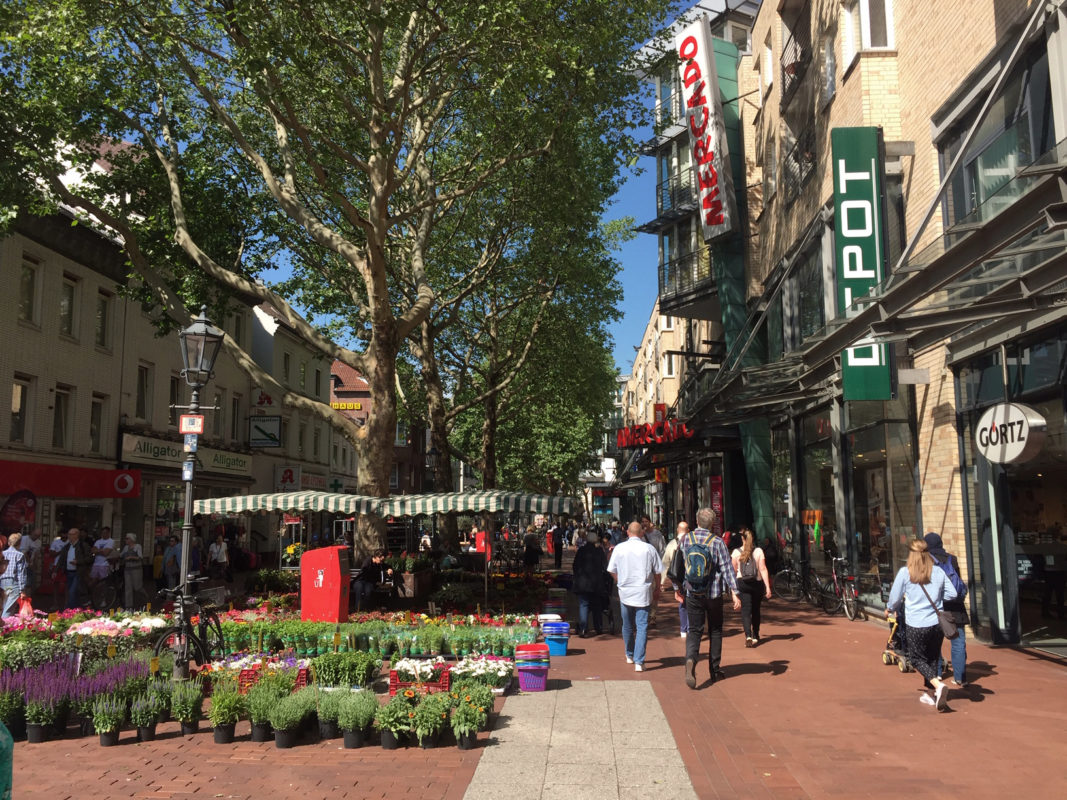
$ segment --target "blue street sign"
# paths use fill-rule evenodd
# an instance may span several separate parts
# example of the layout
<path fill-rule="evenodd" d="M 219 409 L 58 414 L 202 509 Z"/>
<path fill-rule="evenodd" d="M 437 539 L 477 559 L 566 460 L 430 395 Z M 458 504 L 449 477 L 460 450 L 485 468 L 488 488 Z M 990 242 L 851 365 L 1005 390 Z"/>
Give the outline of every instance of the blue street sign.
<path fill-rule="evenodd" d="M 196 453 L 198 446 L 198 434 L 184 434 L 184 451 L 188 453 Z"/>
<path fill-rule="evenodd" d="M 194 461 L 185 461 L 182 466 L 182 481 L 189 481 L 193 480 L 194 470 Z"/>

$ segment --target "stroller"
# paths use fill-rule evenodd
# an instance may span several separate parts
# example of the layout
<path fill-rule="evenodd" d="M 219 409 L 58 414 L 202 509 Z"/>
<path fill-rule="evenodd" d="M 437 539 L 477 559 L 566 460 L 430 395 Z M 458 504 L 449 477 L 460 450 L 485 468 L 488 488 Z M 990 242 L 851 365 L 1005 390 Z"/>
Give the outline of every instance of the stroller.
<path fill-rule="evenodd" d="M 906 623 L 904 617 L 904 610 L 902 606 L 895 617 L 889 615 L 888 620 L 890 632 L 887 642 L 882 654 L 882 661 L 884 665 L 891 665 L 896 664 L 901 673 L 913 672 L 914 668 L 907 659 L 903 637 L 903 633 Z"/>

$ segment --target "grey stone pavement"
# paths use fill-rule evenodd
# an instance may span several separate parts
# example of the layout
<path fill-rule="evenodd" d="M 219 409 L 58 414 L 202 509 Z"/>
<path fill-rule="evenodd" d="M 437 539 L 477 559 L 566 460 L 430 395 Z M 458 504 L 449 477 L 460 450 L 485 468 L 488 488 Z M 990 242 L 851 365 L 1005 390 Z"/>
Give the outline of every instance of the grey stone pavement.
<path fill-rule="evenodd" d="M 473 778 L 464 797 L 469 800 L 593 800 L 696 799 L 696 795 L 652 684 L 642 681 L 601 680 L 584 682 L 550 680 L 548 691 L 509 697 L 494 725 Z"/>

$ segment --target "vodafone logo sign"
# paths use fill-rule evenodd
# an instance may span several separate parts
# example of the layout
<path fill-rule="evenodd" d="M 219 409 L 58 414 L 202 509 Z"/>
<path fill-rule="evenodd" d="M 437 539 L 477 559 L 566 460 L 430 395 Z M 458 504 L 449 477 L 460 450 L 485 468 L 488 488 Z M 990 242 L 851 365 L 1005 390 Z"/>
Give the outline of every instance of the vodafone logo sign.
<path fill-rule="evenodd" d="M 114 479 L 113 485 L 117 495 L 122 496 L 130 495 L 134 491 L 136 484 L 134 477 L 129 472 L 120 472 Z"/>

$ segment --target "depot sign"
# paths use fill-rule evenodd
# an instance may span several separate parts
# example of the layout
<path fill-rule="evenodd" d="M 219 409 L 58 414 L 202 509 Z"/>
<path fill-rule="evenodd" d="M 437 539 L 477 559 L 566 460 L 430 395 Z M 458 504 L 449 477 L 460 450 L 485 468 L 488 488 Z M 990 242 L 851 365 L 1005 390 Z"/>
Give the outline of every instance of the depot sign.
<path fill-rule="evenodd" d="M 1034 457 L 1042 449 L 1047 431 L 1047 423 L 1043 416 L 1033 408 L 1020 404 L 1002 403 L 989 408 L 979 419 L 974 436 L 978 452 L 993 463 L 1009 463 L 1024 462 Z"/>
<path fill-rule="evenodd" d="M 675 41 L 675 50 L 680 61 L 679 69 L 683 88 L 686 121 L 692 150 L 692 160 L 700 202 L 700 217 L 705 242 L 715 240 L 731 232 L 735 225 L 736 212 L 721 100 L 709 25 L 706 17 L 702 17 L 681 32 Z"/>
<path fill-rule="evenodd" d="M 667 419 L 648 424 L 635 425 L 617 430 L 617 447 L 622 448 L 629 448 L 642 447 L 654 444 L 670 443 L 680 439 L 687 439 L 693 437 L 694 432 L 688 429 L 685 424 L 676 420 Z"/>

